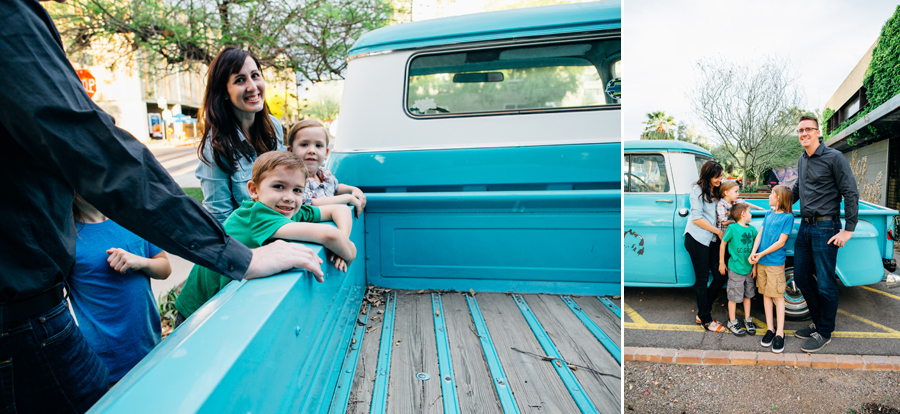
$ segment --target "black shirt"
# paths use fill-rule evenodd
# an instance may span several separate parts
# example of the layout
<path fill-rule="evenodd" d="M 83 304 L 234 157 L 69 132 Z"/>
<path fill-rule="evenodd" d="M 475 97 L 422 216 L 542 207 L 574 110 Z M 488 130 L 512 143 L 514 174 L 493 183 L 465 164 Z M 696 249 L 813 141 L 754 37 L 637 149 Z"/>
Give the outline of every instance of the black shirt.
<path fill-rule="evenodd" d="M 35 0 L 5 1 L 0 16 L 0 71 L 6 79 L 0 91 L 0 176 L 4 181 L 4 200 L 0 206 L 0 303 L 15 302 L 37 294 L 62 281 L 73 266 L 76 234 L 71 210 L 75 191 L 114 221 L 161 248 L 234 279 L 242 278 L 250 262 L 251 250 L 225 234 L 220 224 L 207 211 L 186 195 L 145 146 L 127 132 L 114 126 L 113 120 L 89 98 L 63 50 L 59 35 L 44 7 Z"/>
<path fill-rule="evenodd" d="M 818 147 L 810 157 L 805 150 L 801 155 L 798 164 L 798 180 L 792 189 L 794 201 L 800 201 L 800 209 L 802 217 L 836 216 L 840 214 L 840 204 L 843 196 L 846 226 L 845 230 L 854 231 L 858 221 L 858 206 L 859 196 L 856 182 L 849 163 L 841 152 L 820 143 Z"/>

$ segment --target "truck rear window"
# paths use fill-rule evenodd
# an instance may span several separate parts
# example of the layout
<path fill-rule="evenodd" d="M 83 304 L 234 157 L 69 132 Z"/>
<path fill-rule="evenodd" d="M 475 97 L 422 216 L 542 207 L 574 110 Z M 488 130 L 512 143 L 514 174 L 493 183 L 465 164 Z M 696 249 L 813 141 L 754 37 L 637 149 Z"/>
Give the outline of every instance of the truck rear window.
<path fill-rule="evenodd" d="M 498 112 L 598 107 L 621 104 L 621 57 L 620 38 L 565 43 L 499 48 L 414 56 L 409 65 L 406 101 L 408 113 L 415 117 L 445 116 L 449 114 L 470 114 Z"/>

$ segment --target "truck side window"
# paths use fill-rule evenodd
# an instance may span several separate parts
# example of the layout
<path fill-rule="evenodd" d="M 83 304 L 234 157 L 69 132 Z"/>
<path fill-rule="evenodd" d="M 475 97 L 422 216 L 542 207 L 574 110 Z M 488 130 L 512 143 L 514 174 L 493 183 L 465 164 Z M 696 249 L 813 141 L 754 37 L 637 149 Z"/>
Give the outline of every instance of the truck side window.
<path fill-rule="evenodd" d="M 546 43 L 524 46 L 511 46 L 439 53 L 415 55 L 409 63 L 406 96 L 406 107 L 409 115 L 416 118 L 462 114 L 484 114 L 539 110 L 566 110 L 570 108 L 619 107 L 621 95 L 621 43 L 618 37 L 562 43 Z"/>
<path fill-rule="evenodd" d="M 669 182 L 666 170 L 664 157 L 661 155 L 631 155 L 628 161 L 628 170 L 625 178 L 628 182 L 625 186 L 627 192 L 657 193 L 669 191 Z"/>
<path fill-rule="evenodd" d="M 697 155 L 696 157 L 695 155 L 695 161 L 697 169 L 697 175 L 699 178 L 699 173 L 702 168 L 703 165 L 708 161 L 712 160 L 712 158 Z"/>

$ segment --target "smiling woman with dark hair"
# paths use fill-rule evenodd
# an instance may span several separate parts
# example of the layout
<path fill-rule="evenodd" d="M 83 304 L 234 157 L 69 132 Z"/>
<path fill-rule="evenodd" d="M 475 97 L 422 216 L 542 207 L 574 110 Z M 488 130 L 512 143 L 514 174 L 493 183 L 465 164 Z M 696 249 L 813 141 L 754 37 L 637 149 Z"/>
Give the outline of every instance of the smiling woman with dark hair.
<path fill-rule="evenodd" d="M 706 329 L 715 332 L 726 332 L 725 327 L 711 317 L 711 311 L 712 303 L 718 295 L 727 278 L 718 272 L 718 257 L 721 240 L 724 232 L 716 226 L 716 207 L 718 188 L 723 180 L 723 167 L 715 161 L 710 160 L 703 165 L 699 173 L 700 177 L 698 181 L 692 185 L 689 201 L 690 205 L 690 215 L 685 230 L 685 247 L 690 255 L 696 278 L 694 288 L 696 295 L 698 310 L 696 321 Z M 713 276 L 713 282 L 707 287 L 710 272 Z"/>
<path fill-rule="evenodd" d="M 250 178 L 253 161 L 260 155 L 271 150 L 285 150 L 282 127 L 278 119 L 271 115 L 265 102 L 265 82 L 257 59 L 249 52 L 233 47 L 229 47 L 222 50 L 210 65 L 201 115 L 204 130 L 198 150 L 201 162 L 194 173 L 200 180 L 204 198 L 203 205 L 222 223 L 243 200 L 250 200 L 247 184 Z"/>

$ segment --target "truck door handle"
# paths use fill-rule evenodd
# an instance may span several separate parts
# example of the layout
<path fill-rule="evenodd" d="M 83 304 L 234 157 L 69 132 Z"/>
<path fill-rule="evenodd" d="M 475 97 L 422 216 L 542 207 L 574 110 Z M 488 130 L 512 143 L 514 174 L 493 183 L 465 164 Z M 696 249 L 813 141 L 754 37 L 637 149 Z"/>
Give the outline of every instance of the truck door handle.
<path fill-rule="evenodd" d="M 655 201 L 658 202 L 671 203 L 674 201 L 670 199 L 660 199 Z"/>
<path fill-rule="evenodd" d="M 689 210 L 685 208 L 681 208 L 683 209 L 679 209 L 678 212 L 679 216 L 683 217 L 687 217 L 689 213 Z"/>

